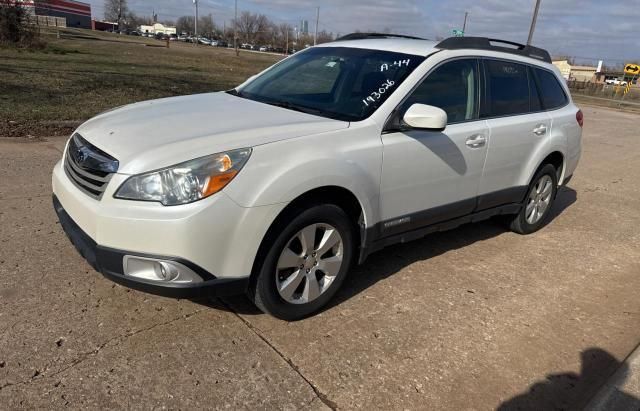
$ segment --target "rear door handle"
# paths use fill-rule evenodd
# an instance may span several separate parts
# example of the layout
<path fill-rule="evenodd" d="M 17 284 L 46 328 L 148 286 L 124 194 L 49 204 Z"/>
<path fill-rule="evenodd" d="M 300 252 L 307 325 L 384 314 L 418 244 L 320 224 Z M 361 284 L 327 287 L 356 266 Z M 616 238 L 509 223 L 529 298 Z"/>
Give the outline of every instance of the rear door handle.
<path fill-rule="evenodd" d="M 483 147 L 486 143 L 486 139 L 484 135 L 480 134 L 476 134 L 469 137 L 467 139 L 465 143 L 467 147 L 472 148 L 478 148 Z"/>
<path fill-rule="evenodd" d="M 545 135 L 547 131 L 547 129 L 546 125 L 542 124 L 539 124 L 533 129 L 533 133 L 539 136 Z"/>

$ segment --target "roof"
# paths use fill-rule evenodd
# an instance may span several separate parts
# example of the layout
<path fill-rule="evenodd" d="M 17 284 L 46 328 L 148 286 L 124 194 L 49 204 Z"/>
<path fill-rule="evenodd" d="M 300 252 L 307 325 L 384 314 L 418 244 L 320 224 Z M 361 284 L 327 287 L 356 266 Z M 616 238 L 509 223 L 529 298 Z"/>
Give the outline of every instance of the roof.
<path fill-rule="evenodd" d="M 340 38 L 333 42 L 321 44 L 315 47 L 346 47 L 386 51 L 416 55 L 427 56 L 438 51 L 458 51 L 463 50 L 470 53 L 496 57 L 504 57 L 504 54 L 508 54 L 509 58 L 529 63 L 535 62 L 535 64 L 552 66 L 550 57 L 547 51 L 533 46 L 520 44 L 509 41 L 479 37 L 451 38 L 436 42 L 429 40 L 405 36 L 389 35 L 370 33 L 359 34 L 358 33 Z"/>
<path fill-rule="evenodd" d="M 437 42 L 428 40 L 400 38 L 376 38 L 370 39 L 336 41 L 328 43 L 322 43 L 316 47 L 346 47 L 379 50 L 408 54 L 425 56 L 437 50 L 436 48 Z"/>

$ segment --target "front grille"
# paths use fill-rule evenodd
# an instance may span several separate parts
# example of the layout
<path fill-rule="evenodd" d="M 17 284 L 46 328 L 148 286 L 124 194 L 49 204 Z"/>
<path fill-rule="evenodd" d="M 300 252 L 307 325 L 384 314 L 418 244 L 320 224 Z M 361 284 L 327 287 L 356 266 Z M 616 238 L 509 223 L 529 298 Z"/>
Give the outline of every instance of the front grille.
<path fill-rule="evenodd" d="M 89 196 L 98 200 L 101 198 L 112 176 L 117 170 L 119 164 L 117 160 L 108 154 L 94 146 L 76 133 L 72 137 L 69 142 L 67 150 L 65 154 L 64 167 L 66 174 L 75 185 L 82 191 Z"/>

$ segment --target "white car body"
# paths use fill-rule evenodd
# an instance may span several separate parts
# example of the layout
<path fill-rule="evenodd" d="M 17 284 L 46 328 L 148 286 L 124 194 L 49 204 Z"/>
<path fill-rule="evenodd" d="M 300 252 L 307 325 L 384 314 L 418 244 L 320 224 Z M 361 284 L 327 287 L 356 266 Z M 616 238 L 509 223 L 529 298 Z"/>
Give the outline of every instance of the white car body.
<path fill-rule="evenodd" d="M 440 210 L 453 204 L 463 207 L 469 199 L 501 207 L 500 198 L 491 193 L 525 192 L 542 161 L 555 153 L 563 158 L 557 177 L 560 185 L 575 173 L 581 151 L 581 128 L 576 121 L 577 110 L 558 70 L 551 64 L 529 57 L 488 50 L 438 50 L 434 41 L 384 38 L 333 42 L 317 46 L 388 50 L 427 57 L 371 116 L 361 121 L 341 121 L 269 105 L 220 92 L 147 101 L 121 107 L 90 119 L 75 131 L 87 141 L 117 159 L 120 165 L 109 181 L 99 200 L 91 197 L 78 188 L 65 171 L 64 158 L 53 168 L 53 190 L 59 211 L 70 218 L 102 254 L 114 249 L 139 258 L 172 258 L 191 269 L 211 273 L 217 281 L 241 281 L 240 289 L 246 288 L 267 231 L 287 206 L 308 193 L 324 188 L 341 190 L 356 198 L 361 212 L 359 261 L 385 245 L 422 236 L 428 231 L 411 231 L 413 224 L 428 218 L 430 210 Z M 420 80 L 441 63 L 469 56 L 476 58 L 503 59 L 553 71 L 567 95 L 568 103 L 559 109 L 498 118 L 490 118 L 450 125 L 439 138 L 398 132 L 382 133 L 386 123 L 396 108 Z M 168 207 L 156 202 L 133 201 L 114 198 L 114 194 L 130 176 L 159 169 L 206 155 L 249 147 L 253 151 L 245 166 L 223 190 L 198 202 Z M 124 282 L 154 292 L 195 287 L 199 284 L 171 284 L 147 274 Z M 481 134 L 486 143 L 480 149 L 469 149 L 468 136 Z M 106 264 L 93 261 L 100 271 L 119 281 L 128 276 L 111 273 Z M 543 136 L 532 132 L 543 126 Z M 128 264 L 118 259 L 115 264 Z"/>

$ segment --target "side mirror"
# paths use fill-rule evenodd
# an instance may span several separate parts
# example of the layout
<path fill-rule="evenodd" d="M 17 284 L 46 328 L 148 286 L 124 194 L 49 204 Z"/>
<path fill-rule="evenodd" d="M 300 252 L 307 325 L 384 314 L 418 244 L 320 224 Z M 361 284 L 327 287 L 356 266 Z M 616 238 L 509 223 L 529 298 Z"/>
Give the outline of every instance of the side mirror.
<path fill-rule="evenodd" d="M 443 131 L 446 127 L 448 118 L 445 111 L 437 107 L 415 103 L 405 113 L 402 120 L 409 126 L 416 129 L 430 130 L 437 131 Z"/>

